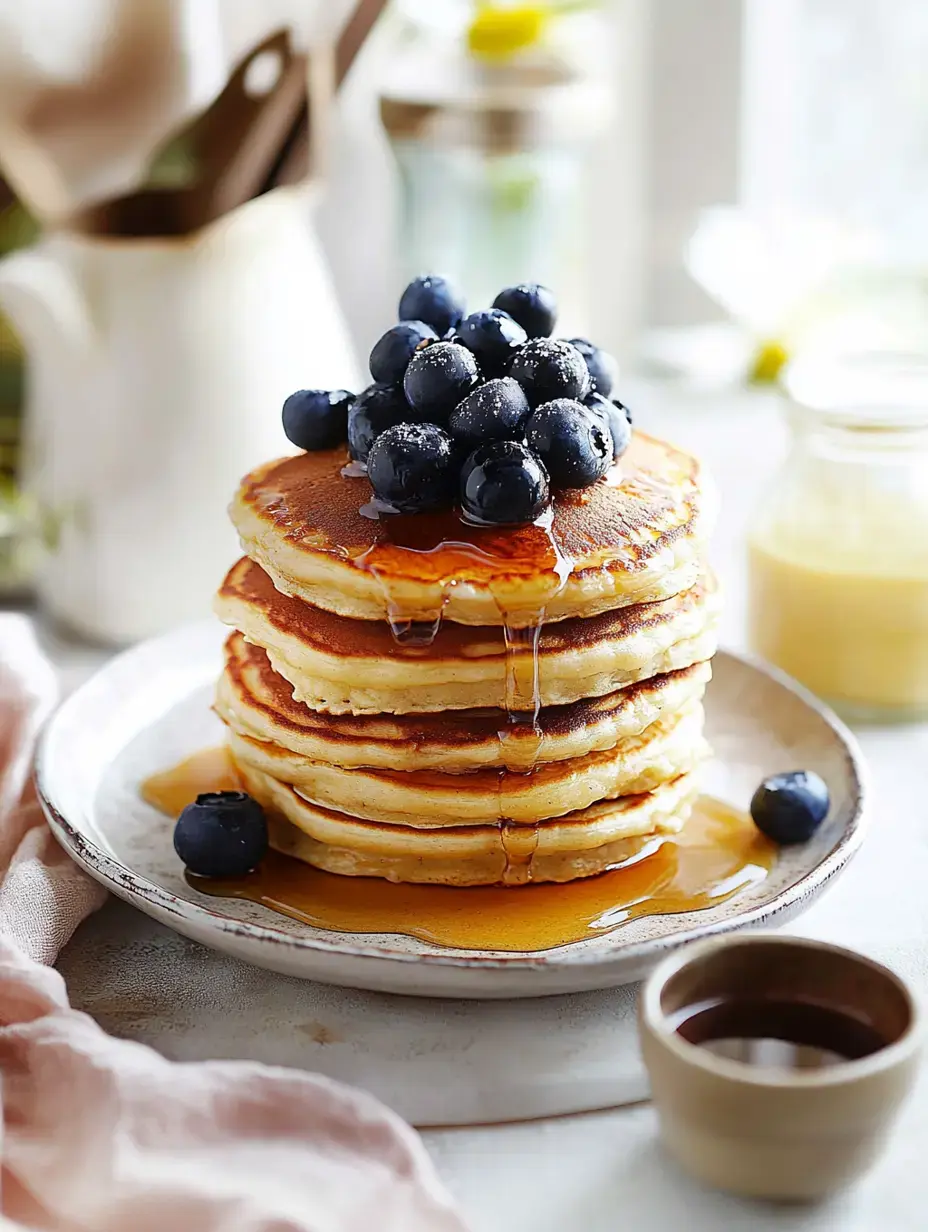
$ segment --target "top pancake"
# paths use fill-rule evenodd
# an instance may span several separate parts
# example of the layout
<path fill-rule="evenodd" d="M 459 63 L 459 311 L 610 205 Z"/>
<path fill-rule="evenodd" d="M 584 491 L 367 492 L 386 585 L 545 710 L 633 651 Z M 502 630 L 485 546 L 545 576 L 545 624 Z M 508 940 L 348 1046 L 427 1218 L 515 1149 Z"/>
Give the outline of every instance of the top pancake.
<path fill-rule="evenodd" d="M 631 604 L 656 601 L 683 592 L 695 582 L 707 528 L 699 465 L 692 457 L 637 431 L 627 452 L 607 476 L 586 490 L 559 494 L 540 523 L 515 527 L 478 527 L 463 521 L 457 513 L 366 516 L 359 511 L 371 501 L 368 480 L 342 475 L 347 458 L 343 450 L 303 454 L 266 463 L 244 478 L 229 511 L 246 553 L 271 575 L 277 588 L 334 613 L 358 619 L 433 623 L 439 618 L 470 625 L 534 626 L 542 614 L 547 621 L 588 615 Z"/>

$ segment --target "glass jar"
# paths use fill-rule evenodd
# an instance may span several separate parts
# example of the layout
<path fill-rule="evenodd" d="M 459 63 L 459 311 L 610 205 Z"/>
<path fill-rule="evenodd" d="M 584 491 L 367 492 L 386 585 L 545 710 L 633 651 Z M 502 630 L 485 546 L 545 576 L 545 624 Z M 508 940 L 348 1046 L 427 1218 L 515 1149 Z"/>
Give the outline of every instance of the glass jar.
<path fill-rule="evenodd" d="M 408 18 L 379 83 L 380 115 L 399 171 L 401 276 L 410 277 L 432 268 L 451 277 L 471 304 L 490 304 L 501 286 L 536 280 L 558 289 L 560 327 L 585 328 L 587 289 L 584 277 L 594 143 L 608 121 L 613 101 L 604 63 L 612 38 L 608 15 L 597 11 L 564 14 L 549 38 L 509 55 L 488 58 L 474 55 L 464 32 L 477 7 L 455 4 L 443 22 L 439 14 L 452 6 L 405 5 Z M 454 12 L 461 16 L 464 24 L 455 25 Z"/>
<path fill-rule="evenodd" d="M 799 680 L 853 722 L 907 721 L 928 718 L 928 355 L 860 354 L 850 357 L 795 362 L 785 380 L 793 447 L 754 519 L 749 536 L 749 636 L 755 651 Z"/>

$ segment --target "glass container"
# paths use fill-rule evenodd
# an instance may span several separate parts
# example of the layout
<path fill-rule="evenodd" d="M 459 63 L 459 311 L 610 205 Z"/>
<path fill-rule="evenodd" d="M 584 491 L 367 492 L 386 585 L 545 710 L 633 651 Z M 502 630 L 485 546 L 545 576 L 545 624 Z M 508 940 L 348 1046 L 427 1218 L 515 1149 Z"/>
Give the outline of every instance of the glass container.
<path fill-rule="evenodd" d="M 928 718 L 928 355 L 870 354 L 795 362 L 785 380 L 792 448 L 756 514 L 749 536 L 749 636 L 755 651 L 799 680 L 853 722 L 909 721 Z"/>
<path fill-rule="evenodd" d="M 461 30 L 413 23 L 407 28 L 380 87 L 380 114 L 400 173 L 399 250 L 405 277 L 433 269 L 449 275 L 462 289 L 469 303 L 489 305 L 501 287 L 524 281 L 538 281 L 557 288 L 562 322 L 583 323 L 587 288 L 583 285 L 590 192 L 596 191 L 590 165 L 593 146 L 609 116 L 611 101 L 602 64 L 603 50 L 610 42 L 608 23 L 601 13 L 587 12 L 559 20 L 556 38 L 505 57 L 487 59 L 472 53 Z"/>

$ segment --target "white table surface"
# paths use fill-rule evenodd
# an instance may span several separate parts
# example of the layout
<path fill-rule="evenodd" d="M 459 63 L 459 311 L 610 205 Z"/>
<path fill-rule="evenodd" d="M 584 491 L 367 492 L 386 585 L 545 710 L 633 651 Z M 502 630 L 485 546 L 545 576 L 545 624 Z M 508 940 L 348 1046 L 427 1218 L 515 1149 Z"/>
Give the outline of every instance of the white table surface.
<path fill-rule="evenodd" d="M 887 1232 L 928 1229 L 928 1080 L 925 1076 L 905 1109 L 885 1155 L 867 1178 L 841 1198 L 816 1208 L 775 1208 L 743 1202 L 703 1190 L 679 1174 L 658 1148 L 653 1110 L 644 1104 L 614 1111 L 497 1127 L 426 1131 L 423 1135 L 440 1171 L 477 1232 L 601 1232 L 628 1228 L 638 1232 L 668 1229 L 797 1229 L 836 1232 Z M 871 834 L 859 858 L 793 930 L 855 946 L 893 964 L 928 993 L 928 929 L 928 820 L 922 822 L 928 769 L 928 727 L 859 732 L 873 778 Z M 723 640 L 735 649 L 743 644 L 743 536 L 747 515 L 782 455 L 783 439 L 772 398 L 682 393 L 666 387 L 640 387 L 626 394 L 641 427 L 672 438 L 700 455 L 716 477 L 724 505 L 713 558 L 728 593 Z M 129 908 L 113 902 L 81 929 L 61 959 L 75 1004 L 97 1011 L 106 1028 L 161 1044 L 169 1055 L 174 1022 L 146 1017 L 146 983 L 158 978 L 145 959 L 159 954 L 159 929 L 148 921 L 139 927 Z M 62 671 L 66 687 L 76 684 L 101 658 L 47 634 L 46 645 Z M 94 973 L 105 960 L 118 973 L 124 956 L 122 986 L 109 992 L 105 1013 L 94 999 Z M 209 958 L 194 946 L 204 981 L 209 979 Z"/>

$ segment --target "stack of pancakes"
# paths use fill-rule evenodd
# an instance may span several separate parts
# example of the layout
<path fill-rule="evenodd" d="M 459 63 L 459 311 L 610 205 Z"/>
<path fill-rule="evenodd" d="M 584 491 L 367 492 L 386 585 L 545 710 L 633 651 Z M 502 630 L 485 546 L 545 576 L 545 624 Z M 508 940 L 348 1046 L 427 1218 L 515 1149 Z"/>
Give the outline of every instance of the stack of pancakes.
<path fill-rule="evenodd" d="M 604 871 L 640 851 L 644 838 L 680 830 L 695 796 L 698 765 L 706 755 L 701 698 L 710 673 L 718 611 L 715 583 L 705 567 L 706 501 L 694 459 L 638 432 L 618 468 L 590 489 L 558 498 L 542 524 L 511 528 L 466 526 L 456 514 L 375 516 L 366 479 L 344 474 L 344 451 L 310 453 L 269 463 L 244 478 L 230 511 L 247 555 L 231 569 L 217 596 L 217 613 L 232 627 L 216 703 L 244 786 L 268 811 L 272 846 L 333 873 L 455 885 L 567 881 Z"/>

